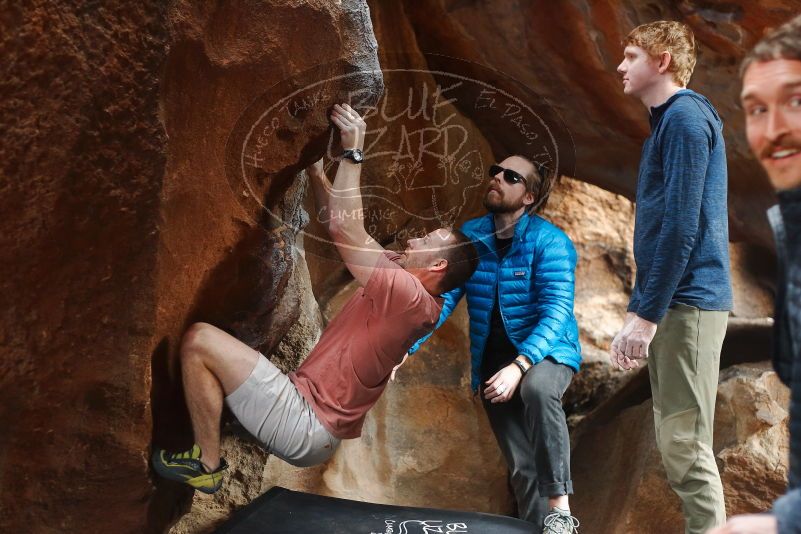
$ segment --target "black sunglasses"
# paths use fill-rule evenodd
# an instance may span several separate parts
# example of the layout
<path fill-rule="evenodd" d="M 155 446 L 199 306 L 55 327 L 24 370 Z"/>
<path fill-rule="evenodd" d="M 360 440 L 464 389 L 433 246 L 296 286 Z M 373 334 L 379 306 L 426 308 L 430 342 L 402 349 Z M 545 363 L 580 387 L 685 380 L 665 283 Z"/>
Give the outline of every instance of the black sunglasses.
<path fill-rule="evenodd" d="M 506 182 L 513 185 L 521 182 L 525 185 L 527 185 L 527 181 L 525 177 L 515 171 L 510 169 L 506 169 L 498 165 L 494 164 L 489 167 L 489 177 L 495 177 L 499 173 L 503 172 L 503 177 Z"/>

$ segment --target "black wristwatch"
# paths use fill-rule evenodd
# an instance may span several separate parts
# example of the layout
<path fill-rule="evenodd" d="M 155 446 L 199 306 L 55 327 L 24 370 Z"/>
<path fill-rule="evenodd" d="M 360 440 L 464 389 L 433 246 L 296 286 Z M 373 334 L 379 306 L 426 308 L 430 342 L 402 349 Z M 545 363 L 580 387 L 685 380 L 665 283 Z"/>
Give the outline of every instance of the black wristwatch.
<path fill-rule="evenodd" d="M 512 362 L 519 367 L 521 371 L 521 372 L 524 376 L 530 368 L 531 367 L 526 367 L 522 362 L 515 358 Z"/>
<path fill-rule="evenodd" d="M 362 150 L 358 149 L 348 149 L 343 152 L 342 157 L 344 159 L 348 159 L 358 164 L 362 163 L 364 158 Z"/>

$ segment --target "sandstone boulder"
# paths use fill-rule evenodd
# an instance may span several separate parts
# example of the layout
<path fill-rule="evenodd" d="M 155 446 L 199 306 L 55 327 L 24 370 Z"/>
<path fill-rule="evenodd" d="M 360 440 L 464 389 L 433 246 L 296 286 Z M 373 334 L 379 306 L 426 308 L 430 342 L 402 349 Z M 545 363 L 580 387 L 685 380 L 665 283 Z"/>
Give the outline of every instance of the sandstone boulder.
<path fill-rule="evenodd" d="M 647 532 L 655 534 L 681 531 L 683 527 L 680 502 L 668 486 L 655 443 L 651 403 L 647 401 L 623 411 L 607 424 L 595 424 L 592 428 L 584 429 L 573 451 L 573 474 L 576 493 L 570 504 L 582 520 L 582 533 L 634 533 Z M 782 385 L 767 364 L 746 364 L 732 367 L 722 372 L 718 392 L 714 438 L 714 448 L 724 487 L 728 515 L 757 512 L 769 509 L 773 500 L 785 490 L 788 465 L 788 411 L 789 390 Z"/>
<path fill-rule="evenodd" d="M 582 355 L 581 369 L 574 378 L 564 398 L 566 409 L 569 414 L 578 416 L 596 406 L 620 387 L 631 376 L 613 367 L 609 362 L 608 349 L 624 318 L 632 286 L 635 269 L 632 246 L 634 219 L 634 206 L 628 199 L 590 184 L 569 178 L 563 178 L 556 188 L 543 215 L 566 232 L 573 242 L 578 255 L 574 310 L 579 326 Z"/>

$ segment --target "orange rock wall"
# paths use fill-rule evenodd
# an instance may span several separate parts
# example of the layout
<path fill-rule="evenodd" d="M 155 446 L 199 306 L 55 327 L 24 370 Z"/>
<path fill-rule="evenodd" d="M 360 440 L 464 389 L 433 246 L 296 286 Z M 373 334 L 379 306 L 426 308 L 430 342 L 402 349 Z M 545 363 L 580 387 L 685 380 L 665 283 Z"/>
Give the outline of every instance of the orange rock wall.
<path fill-rule="evenodd" d="M 76 0 L 53 5 L 6 3 L 0 23 L 0 49 L 4 64 L 0 113 L 4 139 L 0 148 L 0 302 L 0 392 L 0 480 L 0 524 L 10 532 L 70 532 L 115 523 L 117 532 L 141 531 L 151 490 L 146 458 L 150 437 L 150 362 L 155 322 L 159 198 L 166 164 L 166 137 L 159 117 L 160 75 L 169 39 L 165 11 L 159 2 L 105 2 L 90 8 Z"/>

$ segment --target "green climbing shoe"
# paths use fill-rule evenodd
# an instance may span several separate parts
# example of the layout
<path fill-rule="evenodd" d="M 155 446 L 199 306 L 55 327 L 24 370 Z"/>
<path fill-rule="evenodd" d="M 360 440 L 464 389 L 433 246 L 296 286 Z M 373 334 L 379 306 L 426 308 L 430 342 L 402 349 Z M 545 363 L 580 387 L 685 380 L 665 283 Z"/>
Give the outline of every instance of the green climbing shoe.
<path fill-rule="evenodd" d="M 208 471 L 200 460 L 201 450 L 199 446 L 195 444 L 190 450 L 178 453 L 171 453 L 155 447 L 152 457 L 152 464 L 157 473 L 162 477 L 171 480 L 185 483 L 204 493 L 211 494 L 215 492 L 222 486 L 223 472 L 228 466 L 225 459 L 221 459 L 219 467 L 212 472 Z"/>

